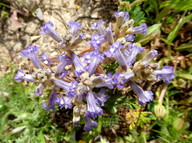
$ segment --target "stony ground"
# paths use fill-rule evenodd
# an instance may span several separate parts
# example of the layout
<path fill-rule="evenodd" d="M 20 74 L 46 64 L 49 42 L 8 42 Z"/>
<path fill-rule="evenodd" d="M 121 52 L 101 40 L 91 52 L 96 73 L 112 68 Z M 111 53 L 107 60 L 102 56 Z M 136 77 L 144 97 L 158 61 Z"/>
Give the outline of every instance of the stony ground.
<path fill-rule="evenodd" d="M 26 46 L 33 45 L 37 45 L 40 50 L 39 55 L 46 52 L 46 53 L 57 54 L 56 47 L 57 49 L 57 44 L 50 38 L 40 34 L 40 29 L 43 23 L 48 22 L 50 19 L 54 24 L 54 26 L 57 32 L 61 35 L 65 33 L 68 21 L 75 20 L 83 24 L 82 32 L 89 34 L 89 27 L 95 20 L 101 19 L 107 23 L 112 22 L 113 18 L 112 16 L 117 9 L 118 2 L 115 0 L 85 0 L 83 4 L 80 0 L 76 3 L 75 0 L 41 0 L 30 0 L 31 3 L 29 4 L 25 2 L 14 1 L 7 3 L 11 6 L 9 18 L 5 20 L 0 20 L 0 63 L 0 76 L 9 71 L 10 71 L 10 64 L 13 63 L 15 67 L 19 68 L 19 64 L 29 62 L 24 58 L 22 58 L 20 53 Z M 31 13 L 29 9 L 33 9 L 31 7 L 38 8 L 39 11 L 37 15 L 36 12 Z M 77 3 L 81 8 L 76 5 Z"/>

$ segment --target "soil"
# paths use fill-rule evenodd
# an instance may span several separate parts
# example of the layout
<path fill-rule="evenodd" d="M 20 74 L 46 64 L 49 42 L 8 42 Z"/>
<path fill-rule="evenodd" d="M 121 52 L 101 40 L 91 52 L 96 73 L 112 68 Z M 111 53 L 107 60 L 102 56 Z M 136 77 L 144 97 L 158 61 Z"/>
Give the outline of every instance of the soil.
<path fill-rule="evenodd" d="M 56 30 L 60 35 L 64 35 L 66 30 L 67 24 L 70 21 L 76 21 L 81 23 L 83 27 L 81 31 L 87 34 L 91 34 L 89 26 L 94 22 L 101 19 L 108 24 L 109 22 L 113 22 L 114 18 L 113 15 L 117 10 L 118 2 L 115 0 L 88 0 L 84 1 L 80 0 L 40 0 L 29 0 L 30 4 L 26 2 L 21 2 L 15 1 L 9 0 L 11 1 L 2 1 L 11 7 L 4 10 L 7 11 L 9 15 L 9 18 L 0 20 L 0 56 L 0 76 L 1 76 L 10 71 L 10 63 L 13 63 L 17 70 L 20 67 L 19 64 L 24 63 L 29 64 L 27 60 L 21 56 L 20 52 L 28 46 L 33 45 L 37 45 L 39 48 L 39 56 L 46 52 L 50 54 L 57 55 L 56 49 L 57 45 L 51 38 L 40 34 L 40 29 L 43 23 L 50 21 L 52 21 Z M 38 9 L 39 13 L 37 15 L 36 12 L 38 10 L 31 12 L 31 10 L 33 7 Z"/>

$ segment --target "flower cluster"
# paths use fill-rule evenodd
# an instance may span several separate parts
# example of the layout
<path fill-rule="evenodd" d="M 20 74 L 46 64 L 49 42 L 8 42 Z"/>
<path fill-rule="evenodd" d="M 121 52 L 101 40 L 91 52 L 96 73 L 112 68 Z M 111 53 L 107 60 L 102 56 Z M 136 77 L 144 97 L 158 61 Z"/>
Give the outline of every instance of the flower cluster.
<path fill-rule="evenodd" d="M 23 57 L 29 58 L 35 67 L 31 74 L 25 72 L 21 70 L 18 70 L 14 79 L 20 82 L 24 80 L 38 84 L 37 89 L 33 92 L 37 96 L 42 96 L 47 89 L 51 89 L 52 91 L 47 100 L 42 103 L 42 107 L 47 110 L 55 109 L 56 104 L 61 108 L 69 109 L 73 109 L 73 122 L 77 127 L 80 123 L 80 119 L 85 121 L 84 131 L 88 131 L 97 126 L 97 122 L 93 120 L 104 113 L 102 107 L 109 97 L 106 93 L 106 89 L 109 90 L 115 88 L 123 88 L 129 86 L 138 97 L 138 102 L 142 105 L 153 100 L 153 92 L 143 90 L 141 86 L 138 85 L 138 81 L 146 81 L 144 80 L 157 81 L 162 80 L 168 83 L 174 78 L 173 67 L 167 66 L 160 70 L 158 66 L 153 63 L 154 58 L 158 55 L 156 50 L 152 50 L 145 53 L 143 48 L 136 43 L 134 41 L 135 36 L 139 34 L 146 34 L 147 28 L 146 24 L 144 23 L 139 26 L 134 27 L 134 20 L 128 18 L 130 13 L 119 11 L 115 13 L 116 23 L 104 29 L 104 22 L 101 20 L 92 24 L 91 28 L 95 33 L 91 35 L 91 39 L 87 39 L 85 34 L 80 32 L 82 25 L 74 21 L 71 21 L 67 24 L 69 29 L 62 38 L 54 29 L 51 21 L 43 25 L 41 29 L 41 34 L 49 35 L 51 37 L 58 43 L 63 51 L 59 56 L 52 57 L 45 53 L 44 55 L 38 56 L 38 46 L 29 46 L 21 52 Z M 101 63 L 110 63 L 110 61 L 116 61 L 119 66 L 114 74 L 108 73 L 102 68 Z M 82 41 L 87 41 L 88 47 L 78 55 L 76 54 L 76 50 Z M 142 54 L 143 55 L 141 59 L 137 60 L 137 56 Z M 96 88 L 99 89 L 97 93 L 92 90 Z"/>

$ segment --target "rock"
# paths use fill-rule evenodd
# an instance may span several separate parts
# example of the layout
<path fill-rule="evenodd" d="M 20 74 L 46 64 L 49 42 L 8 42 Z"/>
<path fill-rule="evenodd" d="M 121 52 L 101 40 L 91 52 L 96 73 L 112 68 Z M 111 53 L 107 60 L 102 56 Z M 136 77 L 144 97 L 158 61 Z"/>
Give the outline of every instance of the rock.
<path fill-rule="evenodd" d="M 37 40 L 42 36 L 40 35 L 36 36 L 32 36 L 31 38 L 31 42 L 33 42 Z"/>
<path fill-rule="evenodd" d="M 22 49 L 22 44 L 20 43 L 16 43 L 16 44 L 13 48 L 14 51 L 16 52 L 20 52 Z"/>
<path fill-rule="evenodd" d="M 33 22 L 29 22 L 26 27 L 25 32 L 29 34 L 30 35 L 38 34 L 39 32 L 39 30 L 37 29 L 39 29 L 37 24 Z"/>
<path fill-rule="evenodd" d="M 1 62 L 0 67 L 0 77 L 4 75 L 6 73 L 9 66 L 8 62 L 9 64 L 11 60 L 10 54 L 9 56 L 9 52 L 6 48 L 6 47 L 0 44 L 0 48 L 1 46 L 0 51 L 0 64 Z"/>

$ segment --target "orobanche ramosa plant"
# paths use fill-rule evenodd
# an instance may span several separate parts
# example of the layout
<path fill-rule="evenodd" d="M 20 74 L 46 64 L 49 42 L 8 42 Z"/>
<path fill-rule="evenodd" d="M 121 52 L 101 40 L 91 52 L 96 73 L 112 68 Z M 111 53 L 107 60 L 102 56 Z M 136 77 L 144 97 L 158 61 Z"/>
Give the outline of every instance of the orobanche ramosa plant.
<path fill-rule="evenodd" d="M 104 22 L 100 20 L 92 24 L 91 28 L 94 33 L 92 34 L 90 39 L 86 38 L 86 33 L 80 33 L 79 30 L 82 26 L 80 23 L 73 21 L 68 22 L 68 30 L 62 38 L 54 29 L 52 21 L 44 24 L 40 31 L 41 34 L 48 35 L 54 39 L 60 46 L 62 52 L 59 55 L 52 57 L 46 53 L 40 56 L 38 54 L 38 47 L 34 45 L 26 47 L 26 49 L 21 52 L 22 56 L 31 60 L 35 68 L 32 73 L 26 73 L 22 70 L 18 70 L 14 79 L 20 82 L 24 80 L 35 83 L 38 87 L 34 92 L 35 95 L 44 98 L 44 91 L 48 89 L 53 91 L 48 96 L 48 100 L 44 100 L 42 103 L 42 107 L 48 111 L 52 109 L 54 110 L 57 104 L 60 108 L 73 109 L 73 125 L 78 126 L 84 122 L 84 130 L 89 131 L 96 127 L 98 123 L 94 121 L 98 116 L 102 116 L 103 112 L 102 105 L 111 97 L 107 94 L 107 90 L 112 90 L 115 88 L 119 89 L 130 86 L 130 87 L 137 96 L 139 104 L 144 105 L 153 100 L 153 92 L 144 90 L 139 84 L 146 81 L 157 81 L 162 80 L 167 83 L 171 81 L 174 78 L 173 67 L 169 66 L 164 66 L 161 70 L 158 64 L 153 61 L 158 55 L 158 52 L 153 49 L 147 52 L 136 43 L 134 43 L 135 36 L 139 34 L 146 34 L 147 29 L 147 25 L 144 23 L 139 26 L 134 27 L 134 20 L 129 18 L 129 13 L 127 12 L 117 11 L 114 16 L 116 17 L 116 23 L 112 24 L 108 27 L 104 29 Z M 119 66 L 113 74 L 105 70 L 100 64 L 111 64 L 111 61 L 116 61 Z M 86 48 L 78 55 L 76 54 L 76 50 L 83 41 L 87 41 Z M 141 55 L 139 61 L 137 55 Z M 92 90 L 96 88 L 99 90 Z"/>

